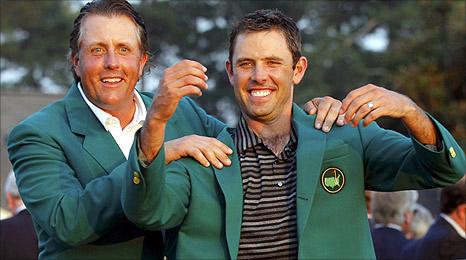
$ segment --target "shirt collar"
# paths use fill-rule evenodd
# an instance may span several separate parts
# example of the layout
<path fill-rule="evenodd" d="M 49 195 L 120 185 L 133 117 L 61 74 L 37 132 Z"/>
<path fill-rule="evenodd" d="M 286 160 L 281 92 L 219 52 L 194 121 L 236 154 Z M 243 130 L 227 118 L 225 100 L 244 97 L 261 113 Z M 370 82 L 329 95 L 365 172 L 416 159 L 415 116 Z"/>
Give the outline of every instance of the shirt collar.
<path fill-rule="evenodd" d="M 93 104 L 87 97 L 84 93 L 80 81 L 77 85 L 81 95 L 86 103 L 95 115 L 101 124 L 102 124 L 106 131 L 109 131 L 108 125 L 109 121 L 118 122 L 119 125 L 119 120 L 115 117 Z M 132 125 L 136 123 L 142 123 L 145 119 L 147 114 L 147 110 L 143 101 L 138 91 L 134 90 L 135 101 L 136 105 L 135 113 L 133 119 L 129 125 Z"/>
<path fill-rule="evenodd" d="M 374 228 L 389 228 L 394 229 L 400 231 L 402 231 L 402 227 L 399 225 L 393 223 L 381 224 L 380 225 L 379 223 L 374 225 Z"/>
<path fill-rule="evenodd" d="M 445 214 L 441 213 L 440 212 L 440 216 L 448 222 L 462 238 L 466 239 L 466 231 L 461 228 L 452 218 Z"/>
<path fill-rule="evenodd" d="M 238 153 L 241 154 L 245 152 L 246 150 L 259 144 L 263 144 L 263 140 L 254 133 L 248 126 L 243 116 L 241 115 L 238 125 L 235 131 L 235 144 L 238 150 Z M 291 147 L 297 143 L 297 137 L 293 123 L 291 129 L 290 139 L 288 143 L 285 147 L 283 153 L 287 154 L 291 151 Z"/>
<path fill-rule="evenodd" d="M 23 204 L 21 204 L 16 210 L 15 214 L 17 214 L 23 210 L 26 209 L 25 205 Z"/>

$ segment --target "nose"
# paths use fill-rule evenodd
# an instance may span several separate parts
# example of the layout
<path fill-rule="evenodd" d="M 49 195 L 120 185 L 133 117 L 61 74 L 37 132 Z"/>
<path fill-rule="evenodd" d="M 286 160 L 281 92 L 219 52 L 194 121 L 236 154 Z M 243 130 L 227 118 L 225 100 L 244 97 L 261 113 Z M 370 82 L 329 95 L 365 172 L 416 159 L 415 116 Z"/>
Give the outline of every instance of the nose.
<path fill-rule="evenodd" d="M 265 83 L 267 80 L 267 73 L 266 69 L 262 66 L 258 64 L 257 64 L 254 69 L 254 70 L 253 74 L 252 79 L 258 83 L 261 84 Z"/>
<path fill-rule="evenodd" d="M 111 51 L 110 51 L 106 53 L 105 58 L 105 68 L 108 69 L 114 70 L 119 68 L 119 60 L 118 56 L 115 52 Z"/>

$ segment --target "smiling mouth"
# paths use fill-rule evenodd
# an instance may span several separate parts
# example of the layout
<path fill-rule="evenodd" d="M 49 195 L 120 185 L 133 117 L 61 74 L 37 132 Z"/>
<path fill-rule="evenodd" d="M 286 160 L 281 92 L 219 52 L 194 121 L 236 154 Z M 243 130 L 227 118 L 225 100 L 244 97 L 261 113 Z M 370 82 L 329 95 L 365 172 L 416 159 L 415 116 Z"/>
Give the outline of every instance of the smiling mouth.
<path fill-rule="evenodd" d="M 251 90 L 250 93 L 253 97 L 264 97 L 269 95 L 273 92 L 271 90 L 267 89 L 263 89 L 261 90 Z"/>
<path fill-rule="evenodd" d="M 104 83 L 118 83 L 122 81 L 122 79 L 120 78 L 104 78 L 100 80 Z"/>

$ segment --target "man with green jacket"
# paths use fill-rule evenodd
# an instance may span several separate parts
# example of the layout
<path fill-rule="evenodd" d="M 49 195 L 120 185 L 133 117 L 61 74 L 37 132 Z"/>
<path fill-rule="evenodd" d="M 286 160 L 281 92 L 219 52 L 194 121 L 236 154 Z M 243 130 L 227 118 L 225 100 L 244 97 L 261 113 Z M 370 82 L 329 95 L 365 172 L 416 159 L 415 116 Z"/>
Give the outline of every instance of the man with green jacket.
<path fill-rule="evenodd" d="M 455 183 L 462 177 L 466 169 L 465 155 L 448 131 L 407 97 L 371 84 L 351 91 L 343 101 L 342 111 L 348 124 L 340 128 L 334 128 L 328 133 L 319 132 L 311 127 L 314 117 L 306 114 L 292 102 L 293 89 L 301 80 L 307 68 L 307 59 L 300 54 L 301 45 L 299 31 L 295 23 L 278 11 L 260 10 L 245 16 L 233 29 L 230 36 L 230 54 L 226 64 L 226 69 L 241 112 L 241 121 L 235 129 L 225 129 L 216 137 L 234 150 L 231 158 L 231 166 L 220 169 L 203 167 L 190 158 L 184 158 L 165 166 L 163 143 L 155 141 L 147 144 L 152 152 L 145 167 L 129 162 L 127 172 L 134 172 L 123 181 L 122 205 L 129 219 L 142 228 L 153 230 L 168 228 L 167 256 L 172 259 L 278 259 L 282 258 L 321 259 L 366 259 L 375 258 L 367 217 L 364 195 L 364 189 L 387 191 L 440 187 Z M 400 119 L 410 131 L 410 138 L 380 127 L 373 121 L 383 115 Z M 163 134 L 166 123 L 171 115 L 169 111 L 158 116 L 159 134 Z M 167 96 L 153 101 L 176 106 L 177 102 Z"/>

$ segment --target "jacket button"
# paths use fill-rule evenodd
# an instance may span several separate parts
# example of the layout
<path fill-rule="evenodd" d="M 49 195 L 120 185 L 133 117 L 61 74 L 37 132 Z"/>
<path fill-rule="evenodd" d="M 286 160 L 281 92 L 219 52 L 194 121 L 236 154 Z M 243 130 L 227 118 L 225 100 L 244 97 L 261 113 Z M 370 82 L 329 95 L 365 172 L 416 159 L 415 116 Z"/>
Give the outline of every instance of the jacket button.
<path fill-rule="evenodd" d="M 456 153 L 454 148 L 452 147 L 449 148 L 450 155 L 453 159 L 454 158 L 456 157 Z"/>
<path fill-rule="evenodd" d="M 133 171 L 133 183 L 137 185 L 140 184 L 141 180 L 140 178 L 140 174 L 139 173 L 135 171 L 134 173 Z"/>

